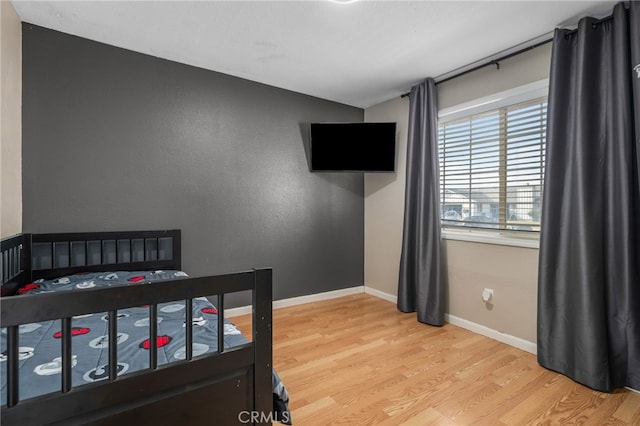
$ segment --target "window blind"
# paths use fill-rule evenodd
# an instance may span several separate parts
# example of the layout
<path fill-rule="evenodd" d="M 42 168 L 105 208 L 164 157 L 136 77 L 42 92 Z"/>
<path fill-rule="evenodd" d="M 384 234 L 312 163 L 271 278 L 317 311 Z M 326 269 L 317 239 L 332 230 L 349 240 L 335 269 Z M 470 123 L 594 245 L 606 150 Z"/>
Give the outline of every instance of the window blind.
<path fill-rule="evenodd" d="M 439 124 L 439 141 L 441 218 L 443 226 L 458 226 L 529 231 L 539 231 L 544 170 L 547 101 L 545 97 L 532 100 Z"/>

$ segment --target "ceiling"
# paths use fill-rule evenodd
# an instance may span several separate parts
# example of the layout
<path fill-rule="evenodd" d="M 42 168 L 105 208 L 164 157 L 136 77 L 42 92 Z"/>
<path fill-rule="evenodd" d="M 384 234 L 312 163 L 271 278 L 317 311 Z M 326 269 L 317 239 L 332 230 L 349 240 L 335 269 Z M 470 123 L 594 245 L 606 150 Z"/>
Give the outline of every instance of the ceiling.
<path fill-rule="evenodd" d="M 13 5 L 23 21 L 127 49 L 358 107 L 365 108 L 400 95 L 426 76 L 437 77 L 516 46 L 550 36 L 554 28 L 575 26 L 579 18 L 586 15 L 601 17 L 610 14 L 616 1 L 380 1 L 362 0 L 347 5 L 326 1 L 48 1 L 13 0 Z"/>

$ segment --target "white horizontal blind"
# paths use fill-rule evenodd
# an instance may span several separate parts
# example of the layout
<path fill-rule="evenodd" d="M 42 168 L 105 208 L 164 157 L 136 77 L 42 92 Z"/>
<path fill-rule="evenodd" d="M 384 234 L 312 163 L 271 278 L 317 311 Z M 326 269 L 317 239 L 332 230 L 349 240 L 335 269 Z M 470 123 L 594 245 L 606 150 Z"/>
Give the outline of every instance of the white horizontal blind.
<path fill-rule="evenodd" d="M 440 189 L 441 199 L 441 218 L 443 226 L 458 226 L 529 231 L 539 231 L 544 164 L 547 104 L 546 97 L 532 100 L 439 124 Z"/>

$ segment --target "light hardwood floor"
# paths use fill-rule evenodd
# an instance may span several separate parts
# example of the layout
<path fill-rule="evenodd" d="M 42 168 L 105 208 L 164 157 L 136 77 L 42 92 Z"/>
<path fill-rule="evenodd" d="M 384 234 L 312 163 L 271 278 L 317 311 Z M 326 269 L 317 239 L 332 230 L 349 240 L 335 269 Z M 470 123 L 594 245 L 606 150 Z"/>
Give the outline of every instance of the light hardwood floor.
<path fill-rule="evenodd" d="M 578 384 L 563 376 L 540 367 L 532 354 L 449 324 L 439 328 L 417 323 L 414 314 L 404 314 L 397 311 L 394 304 L 366 294 L 360 294 L 336 299 L 273 310 L 273 349 L 274 365 L 290 393 L 293 425 L 324 425 L 333 424 L 356 425 L 519 425 L 542 424 L 640 425 L 640 394 L 622 389 L 612 394 L 600 393 Z M 232 319 L 245 333 L 250 333 L 250 317 L 244 316 Z"/>

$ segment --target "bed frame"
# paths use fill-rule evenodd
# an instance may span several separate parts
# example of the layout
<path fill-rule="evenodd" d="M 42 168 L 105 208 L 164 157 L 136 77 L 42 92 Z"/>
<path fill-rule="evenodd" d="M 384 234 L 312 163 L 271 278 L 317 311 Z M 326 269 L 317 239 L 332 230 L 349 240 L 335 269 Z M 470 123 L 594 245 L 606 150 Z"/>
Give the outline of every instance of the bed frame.
<path fill-rule="evenodd" d="M 218 424 L 270 424 L 273 400 L 272 393 L 272 269 L 261 269 L 231 274 L 127 286 L 42 294 L 1 297 L 0 326 L 7 329 L 7 404 L 1 407 L 2 422 L 7 425 L 80 424 Z M 51 278 L 86 271 L 181 269 L 180 230 L 153 231 L 41 234 L 23 234 L 2 241 L 1 258 L 2 295 L 14 294 L 19 287 L 40 278 Z M 252 291 L 253 309 L 252 342 L 231 348 L 223 348 L 223 321 L 218 321 L 218 351 L 191 358 L 192 334 L 190 327 L 186 327 L 187 360 L 158 366 L 155 344 L 150 351 L 149 369 L 117 377 L 117 327 L 116 314 L 118 309 L 144 305 L 150 305 L 150 339 L 155 342 L 157 334 L 156 322 L 157 304 L 171 301 L 186 300 L 189 306 L 196 297 L 217 295 L 219 318 L 224 318 L 224 294 L 247 290 Z M 61 346 L 62 368 L 60 391 L 20 402 L 18 368 L 19 324 L 60 319 L 63 333 Z M 108 311 L 109 319 L 109 351 L 109 379 L 73 388 L 71 377 L 71 316 Z M 191 309 L 187 309 L 186 324 L 191 322 Z"/>

